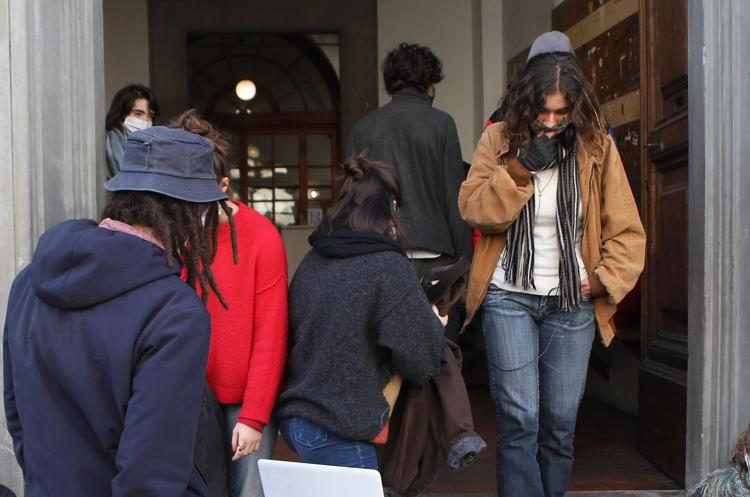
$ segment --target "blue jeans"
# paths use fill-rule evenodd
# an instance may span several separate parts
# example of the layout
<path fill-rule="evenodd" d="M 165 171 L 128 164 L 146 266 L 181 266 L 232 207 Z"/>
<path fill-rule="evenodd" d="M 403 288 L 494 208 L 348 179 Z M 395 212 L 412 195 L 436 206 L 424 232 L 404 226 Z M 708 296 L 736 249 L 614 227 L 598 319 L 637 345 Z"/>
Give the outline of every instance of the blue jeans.
<path fill-rule="evenodd" d="M 232 462 L 231 441 L 232 434 L 241 410 L 241 404 L 221 404 L 225 417 L 225 434 L 228 438 L 225 442 L 227 449 L 228 497 L 264 497 L 259 474 L 258 463 L 259 459 L 272 459 L 278 432 L 277 425 L 272 418 L 263 431 L 260 445 L 257 451 L 236 461 Z"/>
<path fill-rule="evenodd" d="M 498 289 L 492 285 L 482 306 L 482 313 L 491 391 L 497 425 L 496 470 L 498 497 L 563 497 L 569 482 L 573 466 L 573 442 L 578 408 L 583 397 L 588 363 L 595 329 L 593 302 L 585 301 L 568 313 L 560 310 L 557 296 L 545 297 Z"/>
<path fill-rule="evenodd" d="M 280 429 L 286 443 L 291 448 L 307 463 L 378 470 L 378 465 L 375 446 L 371 443 L 344 439 L 313 423 L 303 418 L 297 417 L 291 417 L 280 420 Z"/>

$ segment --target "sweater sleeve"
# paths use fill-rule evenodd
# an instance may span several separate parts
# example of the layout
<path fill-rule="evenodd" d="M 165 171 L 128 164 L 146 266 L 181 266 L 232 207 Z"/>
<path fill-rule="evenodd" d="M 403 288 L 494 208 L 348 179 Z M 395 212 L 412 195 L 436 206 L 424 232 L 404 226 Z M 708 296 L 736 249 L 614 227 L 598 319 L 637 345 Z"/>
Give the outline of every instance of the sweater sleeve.
<path fill-rule="evenodd" d="M 253 307 L 254 311 L 251 354 L 239 421 L 260 431 L 268 422 L 276 400 L 286 360 L 288 325 L 287 290 L 287 261 L 282 241 L 275 229 L 271 228 L 272 234 L 265 236 L 263 247 L 259 252 L 256 261 L 256 289 Z"/>
<path fill-rule="evenodd" d="M 182 497 L 194 471 L 193 457 L 201 404 L 210 335 L 210 317 L 203 307 L 187 307 L 156 319 L 142 332 L 135 349 L 136 362 L 133 375 L 130 399 L 127 406 L 124 426 L 116 456 L 117 474 L 111 483 L 112 497 L 132 497 L 150 495 L 159 495 L 165 497 Z"/>
<path fill-rule="evenodd" d="M 435 376 L 439 371 L 444 335 L 444 327 L 433 311 L 424 293 L 414 279 L 412 284 L 408 285 L 406 292 L 400 294 L 393 305 L 378 322 L 378 344 L 390 351 L 394 373 L 400 374 L 404 379 L 416 382 L 426 381 Z"/>

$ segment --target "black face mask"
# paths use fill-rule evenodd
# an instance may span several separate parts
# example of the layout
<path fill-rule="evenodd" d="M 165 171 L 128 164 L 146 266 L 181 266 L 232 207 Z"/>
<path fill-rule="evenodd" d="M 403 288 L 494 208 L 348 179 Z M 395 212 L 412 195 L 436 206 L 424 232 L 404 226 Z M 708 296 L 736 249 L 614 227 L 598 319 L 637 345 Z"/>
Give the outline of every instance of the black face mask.
<path fill-rule="evenodd" d="M 569 149 L 575 145 L 576 139 L 575 125 L 569 124 L 563 131 L 556 135 L 559 141 L 564 148 Z"/>

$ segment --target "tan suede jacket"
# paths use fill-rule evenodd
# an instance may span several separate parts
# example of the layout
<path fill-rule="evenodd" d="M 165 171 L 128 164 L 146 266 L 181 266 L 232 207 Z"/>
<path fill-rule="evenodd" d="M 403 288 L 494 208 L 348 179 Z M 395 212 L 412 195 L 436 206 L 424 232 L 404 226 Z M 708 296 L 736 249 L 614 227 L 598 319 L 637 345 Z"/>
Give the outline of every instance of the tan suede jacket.
<path fill-rule="evenodd" d="M 602 137 L 601 143 L 578 145 L 578 159 L 583 215 L 582 257 L 589 276 L 598 328 L 604 344 L 609 346 L 616 333 L 612 320 L 617 305 L 635 285 L 644 266 L 645 252 L 645 232 L 618 152 L 609 135 Z M 518 216 L 522 208 L 534 193 L 532 175 L 515 157 L 502 133 L 504 123 L 500 122 L 487 127 L 478 143 L 467 179 L 462 184 L 459 196 L 459 207 L 463 219 L 481 232 L 472 263 L 467 299 L 467 324 L 474 318 L 485 296 L 506 241 L 506 231 Z"/>

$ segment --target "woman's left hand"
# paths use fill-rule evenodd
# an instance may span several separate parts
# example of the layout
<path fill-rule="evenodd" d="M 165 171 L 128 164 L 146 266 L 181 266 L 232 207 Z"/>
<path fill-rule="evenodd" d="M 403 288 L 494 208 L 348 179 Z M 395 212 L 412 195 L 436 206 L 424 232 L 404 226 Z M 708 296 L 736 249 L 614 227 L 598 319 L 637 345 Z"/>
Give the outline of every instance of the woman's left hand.
<path fill-rule="evenodd" d="M 581 295 L 582 299 L 586 300 L 590 300 L 592 295 L 590 284 L 588 279 L 586 280 L 581 281 Z"/>
<path fill-rule="evenodd" d="M 262 436 L 262 433 L 249 426 L 239 422 L 237 422 L 233 430 L 232 437 L 232 449 L 235 453 L 231 461 L 235 461 L 254 452 L 259 448 Z"/>

